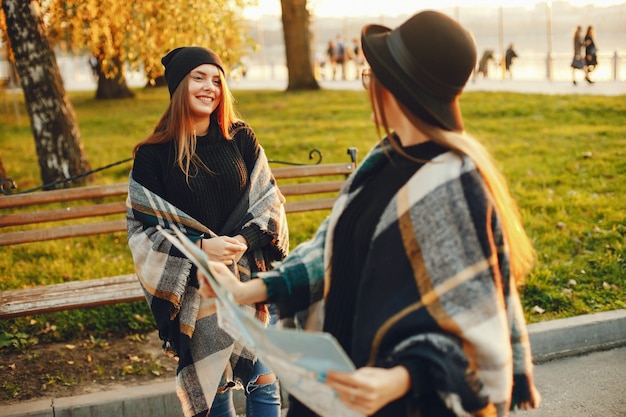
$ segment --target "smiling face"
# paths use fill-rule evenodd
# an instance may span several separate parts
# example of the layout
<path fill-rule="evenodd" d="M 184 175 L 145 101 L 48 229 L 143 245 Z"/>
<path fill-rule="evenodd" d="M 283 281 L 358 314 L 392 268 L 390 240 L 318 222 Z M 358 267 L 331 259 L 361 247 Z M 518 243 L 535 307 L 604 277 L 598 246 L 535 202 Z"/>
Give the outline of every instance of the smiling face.
<path fill-rule="evenodd" d="M 193 69 L 189 74 L 188 92 L 191 113 L 197 124 L 204 122 L 208 123 L 211 114 L 216 110 L 220 103 L 222 98 L 222 80 L 220 72 L 217 66 L 209 64 L 203 64 Z"/>

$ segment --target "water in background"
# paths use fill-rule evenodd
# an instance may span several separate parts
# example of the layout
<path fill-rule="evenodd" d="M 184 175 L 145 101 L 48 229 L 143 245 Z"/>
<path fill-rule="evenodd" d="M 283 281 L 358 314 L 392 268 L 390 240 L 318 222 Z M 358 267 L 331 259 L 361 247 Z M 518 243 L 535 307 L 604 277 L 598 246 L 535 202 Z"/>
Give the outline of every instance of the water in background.
<path fill-rule="evenodd" d="M 58 56 L 57 61 L 67 90 L 95 90 L 97 81 L 92 75 L 87 56 Z M 539 54 L 524 54 L 518 52 L 520 56 L 512 65 L 512 80 L 527 81 L 543 81 L 548 79 L 547 56 Z M 626 81 L 626 54 L 620 56 L 607 53 L 599 55 L 599 64 L 597 68 L 592 74 L 592 78 L 596 81 Z M 272 80 L 287 81 L 287 69 L 284 64 L 264 65 L 250 60 L 246 73 L 246 79 L 255 81 Z M 552 81 L 569 81 L 573 78 L 570 66 L 571 58 L 569 54 L 554 54 L 552 58 Z M 141 87 L 146 85 L 147 81 L 142 72 L 134 71 L 127 71 L 126 76 L 127 83 L 131 87 Z M 488 78 L 495 80 L 502 79 L 503 71 L 498 62 L 492 61 L 489 65 Z M 332 80 L 331 70 L 327 67 L 322 68 L 318 66 L 316 70 L 317 77 L 321 80 Z M 356 69 L 353 62 L 348 62 L 347 67 L 347 78 L 351 80 L 356 78 Z M 239 71 L 235 70 L 230 73 L 231 81 L 238 81 L 244 77 Z M 583 74 L 578 74 L 577 79 L 581 80 Z"/>
<path fill-rule="evenodd" d="M 626 81 L 626 2 L 620 5 L 602 8 L 591 5 L 579 8 L 570 6 L 566 1 L 554 2 L 549 15 L 545 4 L 538 4 L 533 9 L 519 8 L 469 8 L 459 7 L 440 10 L 459 21 L 473 33 L 480 57 L 485 50 L 492 49 L 496 58 L 488 64 L 489 79 L 503 79 L 503 73 L 500 61 L 503 51 L 512 42 L 520 58 L 513 60 L 512 75 L 514 80 L 536 81 L 571 81 L 572 36 L 575 26 L 580 24 L 585 30 L 587 25 L 593 25 L 596 31 L 596 43 L 599 49 L 599 64 L 591 77 L 597 81 Z M 287 80 L 281 17 L 265 15 L 250 22 L 248 35 L 260 47 L 245 60 L 246 78 L 250 80 Z M 338 35 L 343 38 L 347 46 L 351 46 L 354 38 L 359 36 L 361 27 L 367 23 L 376 23 L 395 28 L 409 16 L 381 16 L 375 17 L 353 17 L 319 18 L 312 16 L 311 26 L 314 48 L 315 73 L 321 81 L 333 78 L 330 68 L 323 65 L 327 43 Z M 70 56 L 57 53 L 57 61 L 67 89 L 96 89 L 96 81 L 92 75 L 87 56 Z M 142 72 L 128 71 L 126 77 L 129 86 L 143 86 L 147 82 Z M 0 80 L 8 79 L 8 64 L 0 59 Z M 347 79 L 356 78 L 356 67 L 351 61 L 347 66 Z M 229 73 L 234 82 L 243 77 L 240 67 Z M 549 38 L 549 27 L 553 34 Z"/>

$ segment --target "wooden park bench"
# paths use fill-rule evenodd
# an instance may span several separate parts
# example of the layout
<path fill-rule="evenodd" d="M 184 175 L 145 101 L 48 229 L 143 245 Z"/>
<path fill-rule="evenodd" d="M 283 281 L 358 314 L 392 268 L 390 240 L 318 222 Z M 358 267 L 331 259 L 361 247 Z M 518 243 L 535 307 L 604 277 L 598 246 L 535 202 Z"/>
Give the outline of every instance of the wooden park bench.
<path fill-rule="evenodd" d="M 120 232 L 126 232 L 126 200 L 128 183 L 114 184 L 82 187 L 15 195 L 0 196 L 0 242 L 0 246 L 20 245 L 36 242 Z M 119 276 L 96 278 L 0 292 L 0 320 L 37 314 L 143 300 L 144 294 L 134 273 Z M 323 163 L 275 167 L 272 171 L 281 191 L 286 197 L 285 209 L 287 213 L 294 213 L 330 209 L 347 176 L 355 170 L 357 162 L 357 148 L 348 148 L 350 159 L 347 163 Z M 73 224 L 67 224 L 78 219 L 88 219 L 93 221 Z M 50 208 L 51 203 L 58 208 Z"/>

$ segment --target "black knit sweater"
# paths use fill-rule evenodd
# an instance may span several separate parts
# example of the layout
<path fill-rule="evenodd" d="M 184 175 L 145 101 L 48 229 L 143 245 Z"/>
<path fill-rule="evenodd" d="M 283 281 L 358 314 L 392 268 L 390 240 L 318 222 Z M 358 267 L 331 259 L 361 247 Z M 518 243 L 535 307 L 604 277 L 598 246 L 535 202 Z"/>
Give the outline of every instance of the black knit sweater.
<path fill-rule="evenodd" d="M 272 237 L 264 233 L 256 226 L 247 227 L 240 231 L 225 231 L 222 227 L 236 205 L 248 188 L 249 174 L 252 170 L 259 154 L 259 144 L 252 129 L 244 123 L 239 123 L 235 126 L 236 132 L 231 141 L 224 138 L 216 121 L 212 119 L 207 135 L 197 138 L 196 154 L 211 172 L 199 166 L 191 166 L 188 179 L 176 163 L 176 149 L 173 141 L 164 144 L 144 145 L 139 148 L 135 156 L 132 175 L 136 181 L 188 214 L 219 235 L 231 234 L 241 234 L 248 242 L 249 249 L 255 249 L 267 245 Z"/>
<path fill-rule="evenodd" d="M 326 299 L 326 319 L 323 330 L 334 335 L 347 352 L 352 352 L 352 324 L 354 320 L 355 304 L 365 261 L 369 252 L 369 247 L 376 226 L 384 210 L 394 195 L 424 163 L 410 160 L 394 152 L 390 155 L 390 159 L 373 175 L 354 182 L 353 187 L 364 186 L 363 190 L 347 207 L 337 222 L 333 245 L 332 284 Z M 423 161 L 429 161 L 446 150 L 433 142 L 426 142 L 403 149 L 410 155 Z"/>

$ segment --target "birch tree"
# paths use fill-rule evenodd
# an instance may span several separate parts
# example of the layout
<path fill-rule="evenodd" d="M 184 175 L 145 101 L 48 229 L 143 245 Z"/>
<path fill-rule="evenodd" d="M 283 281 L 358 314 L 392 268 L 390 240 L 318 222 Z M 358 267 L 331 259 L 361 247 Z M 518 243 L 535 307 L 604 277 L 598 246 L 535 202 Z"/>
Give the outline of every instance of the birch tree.
<path fill-rule="evenodd" d="M 48 184 L 60 181 L 90 170 L 90 166 L 84 154 L 80 139 L 80 134 L 74 110 L 66 94 L 54 53 L 47 38 L 38 2 L 34 0 L 2 0 L 2 7 L 6 20 L 6 32 L 13 54 L 31 124 L 43 183 Z M 79 184 L 89 181 L 87 176 L 75 182 Z"/>

